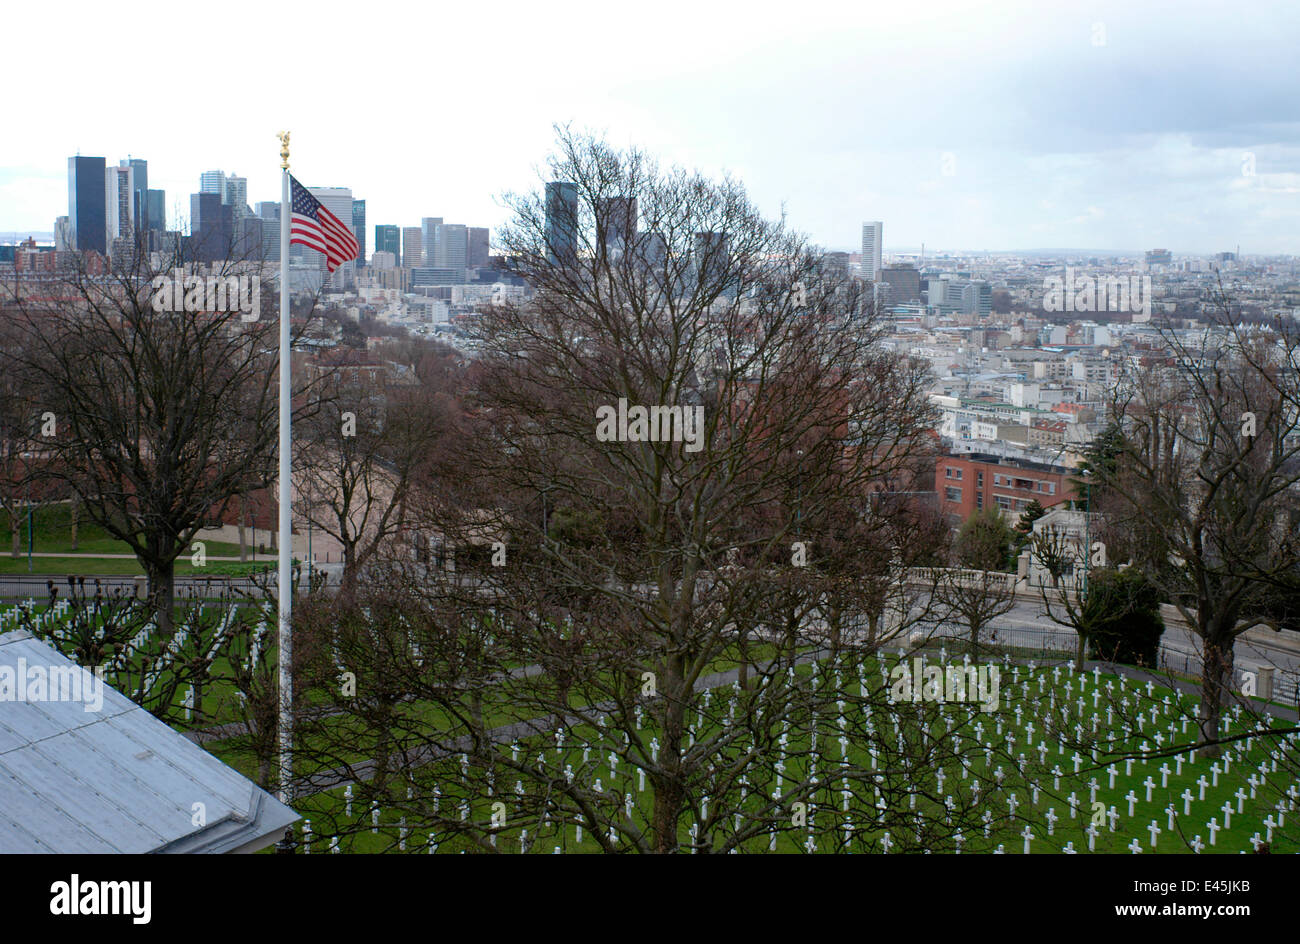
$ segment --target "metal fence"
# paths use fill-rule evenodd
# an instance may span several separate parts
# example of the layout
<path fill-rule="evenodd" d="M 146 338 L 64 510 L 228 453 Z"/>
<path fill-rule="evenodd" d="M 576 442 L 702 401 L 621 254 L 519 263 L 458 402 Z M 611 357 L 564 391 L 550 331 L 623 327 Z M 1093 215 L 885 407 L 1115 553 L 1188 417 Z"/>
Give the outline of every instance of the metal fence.
<path fill-rule="evenodd" d="M 51 586 L 57 590 L 59 599 L 67 599 L 71 594 L 67 576 L 54 577 L 42 575 L 0 575 L 0 600 L 9 601 L 33 600 L 39 604 L 48 600 Z M 247 577 L 205 577 L 197 578 L 181 577 L 176 580 L 177 596 L 195 595 L 207 598 L 214 598 L 229 594 L 251 594 L 259 592 L 258 583 Z M 127 594 L 143 594 L 143 579 L 127 575 L 85 576 L 78 575 L 77 591 L 93 595 L 97 585 L 104 594 L 122 593 Z M 79 582 L 84 579 L 84 586 Z M 274 580 L 269 584 L 274 587 Z"/>

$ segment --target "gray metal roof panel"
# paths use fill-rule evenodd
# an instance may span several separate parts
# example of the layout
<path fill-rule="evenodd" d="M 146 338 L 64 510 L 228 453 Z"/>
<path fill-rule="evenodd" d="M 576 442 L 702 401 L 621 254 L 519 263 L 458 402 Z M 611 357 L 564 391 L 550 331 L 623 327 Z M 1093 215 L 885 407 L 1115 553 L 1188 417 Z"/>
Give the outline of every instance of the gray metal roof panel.
<path fill-rule="evenodd" d="M 101 711 L 88 711 L 81 701 L 0 702 L 0 852 L 224 852 L 242 849 L 278 835 L 299 816 L 237 772 L 112 689 L 105 686 Z M 20 656 L 29 665 L 70 666 L 63 656 L 24 632 L 0 634 L 0 665 L 17 665 Z M 193 803 L 205 804 L 206 826 L 192 824 Z"/>

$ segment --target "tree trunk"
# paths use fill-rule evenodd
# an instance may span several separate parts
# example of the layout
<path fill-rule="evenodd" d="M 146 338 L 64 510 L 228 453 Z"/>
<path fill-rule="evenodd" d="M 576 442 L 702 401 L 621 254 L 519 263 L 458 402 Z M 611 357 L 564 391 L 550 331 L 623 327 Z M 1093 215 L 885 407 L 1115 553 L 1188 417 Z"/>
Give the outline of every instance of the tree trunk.
<path fill-rule="evenodd" d="M 748 688 L 749 665 L 748 658 L 748 634 L 745 629 L 738 627 L 737 629 L 739 656 L 738 675 L 738 683 L 742 691 Z"/>
<path fill-rule="evenodd" d="M 16 559 L 21 557 L 21 520 L 16 509 L 11 509 L 10 514 L 10 518 L 12 534 L 12 541 L 11 556 Z"/>
<path fill-rule="evenodd" d="M 246 501 L 244 495 L 239 495 L 238 531 L 239 543 L 240 547 L 239 554 L 241 563 L 247 561 L 248 548 L 245 524 L 246 514 Z"/>
<path fill-rule="evenodd" d="M 153 610 L 158 632 L 165 638 L 170 638 L 174 630 L 175 560 L 170 560 L 165 563 L 147 562 L 145 566 L 148 580 L 148 601 Z"/>
<path fill-rule="evenodd" d="M 71 550 L 75 553 L 78 549 L 78 518 L 79 504 L 77 494 L 73 491 L 70 501 L 70 517 L 71 521 L 70 526 Z"/>
<path fill-rule="evenodd" d="M 1220 721 L 1225 700 L 1232 683 L 1233 667 L 1233 635 L 1224 633 L 1211 633 L 1204 637 L 1201 689 L 1197 718 L 1202 740 L 1208 742 L 1218 739 L 1220 732 Z M 1218 757 L 1221 753 L 1221 746 L 1213 744 L 1201 751 L 1205 757 Z"/>
<path fill-rule="evenodd" d="M 685 723 L 686 704 L 683 660 L 679 655 L 667 659 L 668 683 L 663 704 L 662 742 L 657 766 L 652 777 L 654 795 L 652 814 L 653 846 L 655 853 L 668 854 L 676 852 L 678 845 L 678 825 L 685 802 L 685 791 L 681 769 L 681 747 Z"/>
<path fill-rule="evenodd" d="M 355 597 L 358 581 L 356 558 L 356 543 L 343 543 L 342 556 L 344 564 L 341 578 L 340 593 L 343 602 L 350 603 Z"/>

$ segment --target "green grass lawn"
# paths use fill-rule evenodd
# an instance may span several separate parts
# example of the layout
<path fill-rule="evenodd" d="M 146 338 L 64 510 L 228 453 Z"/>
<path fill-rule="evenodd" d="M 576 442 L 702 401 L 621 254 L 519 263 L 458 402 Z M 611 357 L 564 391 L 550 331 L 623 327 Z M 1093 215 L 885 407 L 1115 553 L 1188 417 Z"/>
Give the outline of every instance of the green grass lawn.
<path fill-rule="evenodd" d="M 77 542 L 74 548 L 71 536 L 71 507 L 67 502 L 36 507 L 32 516 L 32 550 L 36 553 L 117 554 L 131 552 L 128 546 L 108 535 L 102 528 L 90 521 L 84 511 L 79 515 Z M 207 541 L 205 549 L 208 556 L 239 556 L 238 543 Z M 0 522 L 0 548 L 11 553 L 13 532 L 7 515 Z M 29 538 L 27 517 L 23 515 L 18 529 L 24 569 Z M 6 552 L 4 559 L 12 562 L 10 554 Z M 104 573 L 118 573 L 118 571 L 100 571 Z"/>
<path fill-rule="evenodd" d="M 982 829 L 966 836 L 965 851 L 1023 853 L 1025 826 L 1032 830 L 1031 853 L 1060 854 L 1069 843 L 1075 853 L 1089 852 L 1088 824 L 1114 807 L 1117 818 L 1102 817 L 1092 844 L 1097 853 L 1128 854 L 1135 838 L 1143 853 L 1185 854 L 1198 835 L 1204 853 L 1234 854 L 1253 849 L 1250 836 L 1267 832 L 1264 821 L 1288 783 L 1287 764 L 1267 773 L 1270 785 L 1238 804 L 1237 789 L 1250 790 L 1248 778 L 1273 761 L 1270 752 L 1287 742 L 1268 737 L 1240 743 L 1215 785 L 1211 759 L 1189 753 L 1197 728 L 1189 723 L 1184 734 L 1181 718 L 1195 709 L 1195 699 L 1155 685 L 1152 696 L 1116 676 L 1100 675 L 1100 686 L 1113 685 L 1096 710 L 1092 708 L 1093 673 L 1086 674 L 1084 713 L 1077 713 L 1079 677 L 1075 675 L 1069 697 L 1063 690 L 1070 677 L 1064 669 L 1059 683 L 1050 682 L 1050 667 L 1033 673 L 1021 666 L 1018 681 L 1003 688 L 1003 711 L 982 719 L 983 735 L 995 749 L 990 763 L 981 752 L 968 755 L 966 776 L 955 762 L 944 771 L 947 792 L 969 796 L 974 780 L 984 784 L 975 809 L 993 812 L 986 839 Z M 294 807 L 314 824 L 317 852 L 325 852 L 331 835 L 339 835 L 341 851 L 362 853 L 399 852 L 400 813 L 381 809 L 379 828 L 372 827 L 369 807 L 358 788 L 349 817 L 342 787 L 297 800 Z M 1073 772 L 1073 750 L 1048 747 L 1045 764 L 1038 750 L 1023 748 L 1031 723 L 1039 743 L 1053 693 L 1059 707 L 1070 697 L 1075 717 L 1089 729 L 1095 711 L 1101 738 L 1118 738 L 1114 748 L 1136 749 L 1157 731 L 1190 749 L 1170 757 L 1108 763 L 1100 751 L 1096 762 L 1085 752 L 1078 775 Z M 558 772 L 569 766 L 589 784 L 601 777 L 603 790 L 617 798 L 633 797 L 635 822 L 645 823 L 652 795 L 627 763 L 612 777 L 604 759 L 609 749 L 601 730 L 572 728 L 566 751 L 543 739 L 522 742 L 525 752 L 547 751 L 547 763 Z M 824 786 L 813 800 L 823 830 L 833 825 L 833 834 L 819 832 L 813 848 L 821 853 L 840 850 L 840 830 L 847 820 L 857 843 L 881 845 L 884 833 L 860 795 L 860 780 L 846 815 L 836 763 L 821 763 Z M 508 824 L 495 832 L 501 851 L 519 852 L 522 828 L 528 830 L 531 852 L 598 852 L 587 824 L 580 833 L 576 823 L 519 822 L 511 820 L 513 782 L 497 783 L 497 794 L 505 806 Z M 1106 697 L 1116 700 L 1140 697 L 1148 711 L 1156 706 L 1158 722 L 1127 738 L 1105 726 Z M 892 812 L 935 820 L 946 815 L 937 798 L 937 768 L 919 772 L 903 788 L 915 805 Z M 791 732 L 787 774 L 792 779 L 807 774 L 808 734 Z M 462 799 L 454 766 L 443 765 L 439 782 L 442 811 L 458 811 Z M 1300 852 L 1295 821 L 1287 814 L 1286 827 L 1273 830 L 1273 853 Z M 795 829 L 777 833 L 776 852 L 806 852 L 807 835 Z M 471 839 L 453 834 L 442 835 L 438 852 L 482 851 Z M 851 743 L 843 760 L 851 770 L 865 771 L 872 762 L 859 745 Z M 493 812 L 479 790 L 466 815 L 473 822 L 486 823 Z M 1207 824 L 1212 817 L 1222 827 L 1226 802 L 1232 803 L 1231 828 L 1219 831 L 1213 846 Z M 428 852 L 428 834 L 407 833 L 406 852 Z M 742 852 L 769 852 L 771 839 L 766 834 L 744 842 Z M 715 818 L 706 827 L 716 835 L 736 828 L 732 817 Z M 771 796 L 775 783 L 760 783 L 750 796 Z M 688 843 L 690 814 L 681 824 L 681 841 Z M 828 740 L 837 732 L 824 721 L 820 736 Z M 1159 829 L 1155 850 L 1148 827 L 1154 820 Z M 1227 734 L 1242 733 L 1241 721 L 1228 723 Z M 525 792 L 542 789 L 537 782 L 523 779 Z M 940 739 L 952 733 L 935 726 L 930 735 Z M 1184 790 L 1192 794 L 1190 813 L 1185 813 Z M 723 701 L 730 696 L 729 686 L 714 693 Z M 1208 784 L 1201 800 L 1198 779 L 1204 776 Z M 1070 794 L 1074 794 L 1078 811 L 1070 816 Z M 1294 770 L 1296 746 L 1290 744 L 1290 766 Z M 1170 830 L 1168 807 L 1174 808 L 1174 827 Z M 591 745 L 589 760 L 578 745 Z M 654 732 L 648 724 L 642 736 L 648 740 Z M 994 775 L 1000 768 L 1004 780 L 998 786 Z M 1136 799 L 1129 814 L 1129 791 Z M 1153 781 L 1148 801 L 1146 779 Z M 1008 754 L 1008 738 L 1017 740 Z M 483 775 L 471 767 L 470 778 Z"/>
<path fill-rule="evenodd" d="M 946 792 L 979 812 L 992 811 L 987 834 L 966 835 L 965 851 L 1023 852 L 1023 828 L 1032 829 L 1031 852 L 1088 851 L 1087 825 L 1101 812 L 1117 811 L 1114 829 L 1109 817 L 1101 818 L 1094 851 L 1127 854 L 1135 838 L 1144 853 L 1186 853 L 1192 837 L 1199 836 L 1205 853 L 1250 852 L 1250 836 L 1268 831 L 1264 822 L 1297 766 L 1297 741 L 1255 737 L 1228 750 L 1237 754 L 1200 799 L 1199 777 L 1212 781 L 1211 759 L 1193 755 L 1195 698 L 1154 684 L 1151 691 L 1107 674 L 1073 673 L 1062 665 L 1030 667 L 1002 662 L 1001 706 L 989 714 L 964 706 L 925 716 L 926 736 L 939 744 L 958 735 L 967 746 L 975 736 L 992 746 L 991 762 L 982 751 L 964 750 L 965 774 L 955 757 L 942 760 Z M 817 720 L 823 755 L 816 773 L 823 784 L 811 800 L 822 830 L 815 838 L 815 851 L 839 851 L 841 826 L 851 828 L 855 850 L 880 849 L 884 829 L 877 823 L 870 778 L 878 771 L 862 740 L 859 716 L 844 748 L 830 746 L 841 732 L 834 717 Z M 611 732 L 579 726 L 571 729 L 563 752 L 548 738 L 525 739 L 520 745 L 531 757 L 543 751 L 556 777 L 569 765 L 588 785 L 600 776 L 605 792 L 634 798 L 634 821 L 645 822 L 653 795 L 626 761 L 612 777 L 606 762 Z M 320 852 L 338 834 L 343 852 L 398 852 L 400 813 L 382 809 L 379 830 L 374 832 L 358 785 L 352 817 L 346 815 L 342 787 L 298 799 L 294 807 L 313 822 Z M 587 823 L 580 841 L 576 823 L 514 821 L 513 776 L 495 791 L 507 814 L 507 825 L 495 832 L 502 851 L 519 851 L 521 830 L 528 829 L 531 852 L 596 852 Z M 937 823 L 945 817 L 936 765 L 917 770 L 891 770 L 890 796 L 904 798 L 892 825 L 897 842 L 899 819 L 919 815 Z M 327 762 L 299 765 L 299 774 L 368 758 L 374 732 L 357 729 L 357 719 L 344 716 L 324 722 L 338 753 Z M 204 692 L 205 726 L 240 719 L 232 686 L 219 680 L 228 674 L 227 656 L 220 656 Z M 408 726 L 431 733 L 464 732 L 464 725 L 439 706 L 412 700 L 397 709 Z M 426 791 L 436 777 L 445 811 L 460 809 L 459 771 L 445 761 L 438 769 L 418 768 L 414 775 Z M 810 734 L 797 719 L 788 733 L 786 783 L 807 777 Z M 894 713 L 877 701 L 873 718 L 888 739 L 900 734 L 910 742 L 921 733 L 905 705 Z M 257 763 L 243 738 L 206 745 L 214 754 L 256 780 Z M 489 728 L 531 716 L 527 707 L 492 695 L 489 685 L 483 711 Z M 1158 730 L 1176 755 L 1131 762 L 1109 761 L 1106 751 L 1137 750 Z M 714 691 L 711 717 L 692 712 L 699 739 L 707 738 L 734 693 L 729 685 Z M 1074 746 L 1062 750 L 1046 731 L 1049 722 L 1083 729 L 1079 773 L 1074 772 Z M 1274 832 L 1273 853 L 1300 852 L 1297 810 Z M 1125 736 L 1119 729 L 1120 704 L 1144 705 L 1144 727 Z M 808 835 L 789 829 L 777 833 L 776 852 L 804 852 Z M 1239 802 L 1236 794 L 1263 763 L 1268 786 Z M 480 851 L 466 836 L 440 836 L 439 852 Z M 1223 824 L 1222 806 L 1232 802 L 1232 825 L 1210 845 L 1208 820 Z M 477 789 L 468 818 L 485 823 L 493 811 Z M 883 682 L 879 662 L 866 662 L 862 677 L 878 695 Z M 766 834 L 744 841 L 741 852 L 767 852 L 771 841 Z M 716 837 L 736 827 L 729 815 L 723 822 L 716 816 L 703 827 Z M 427 851 L 427 830 L 416 836 L 412 829 L 406 852 Z M 513 681 L 507 695 L 526 702 L 530 681 Z M 750 797 L 770 797 L 779 784 L 755 782 Z M 845 771 L 853 773 L 849 811 L 842 810 Z M 647 743 L 655 732 L 648 714 L 640 735 Z M 1286 752 L 1277 774 L 1269 769 L 1278 748 Z M 1161 831 L 1153 851 L 1148 826 L 1154 821 Z M 681 842 L 689 841 L 690 814 L 681 823 Z M 1241 720 L 1225 725 L 1227 735 L 1243 733 Z M 541 789 L 536 779 L 522 778 L 525 792 Z M 1193 793 L 1190 814 L 1185 813 L 1184 789 Z M 806 680 L 813 671 L 806 663 L 795 671 Z M 263 612 L 249 607 L 248 620 L 263 619 Z M 1169 806 L 1174 808 L 1174 829 L 1169 826 Z M 897 659 L 881 655 L 886 669 Z M 1070 793 L 1079 807 L 1071 817 Z M 732 667 L 719 659 L 715 671 Z M 499 746 L 503 761 L 511 746 Z M 845 714 L 861 709 L 849 702 Z M 976 780 L 983 792 L 970 794 Z M 1128 793 L 1136 798 L 1130 815 Z M 274 646 L 273 631 L 263 645 Z M 324 703 L 307 692 L 306 701 Z M 1146 778 L 1153 780 L 1148 801 Z"/>
<path fill-rule="evenodd" d="M 144 570 L 135 559 L 62 557 L 32 558 L 29 572 L 26 554 L 17 560 L 7 555 L 0 555 L 0 575 L 23 575 L 32 574 L 50 576 L 85 575 L 104 576 L 134 575 L 143 574 Z M 203 567 L 194 566 L 187 555 L 176 560 L 176 576 L 241 576 L 273 570 L 277 565 L 272 561 L 244 562 L 210 561 Z"/>

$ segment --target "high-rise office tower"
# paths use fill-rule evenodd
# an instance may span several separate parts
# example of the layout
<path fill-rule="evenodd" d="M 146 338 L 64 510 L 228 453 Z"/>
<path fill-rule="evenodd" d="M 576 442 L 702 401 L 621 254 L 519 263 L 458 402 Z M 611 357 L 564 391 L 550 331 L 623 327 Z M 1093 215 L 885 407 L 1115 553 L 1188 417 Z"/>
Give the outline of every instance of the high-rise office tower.
<path fill-rule="evenodd" d="M 231 206 L 233 219 L 238 221 L 249 215 L 249 211 L 247 203 L 247 179 L 232 174 L 225 178 L 222 194 L 222 203 Z"/>
<path fill-rule="evenodd" d="M 861 264 L 863 276 L 872 281 L 878 281 L 882 268 L 882 239 L 883 221 L 869 221 L 863 223 L 862 232 L 862 260 Z"/>
<path fill-rule="evenodd" d="M 443 222 L 442 218 L 423 218 L 421 225 L 421 243 L 423 251 L 423 260 L 421 264 L 425 266 L 438 266 L 438 251 L 440 232 Z"/>
<path fill-rule="evenodd" d="M 250 215 L 234 222 L 235 232 L 235 248 L 233 258 L 242 261 L 259 261 L 265 259 L 265 228 L 269 225 L 256 216 Z M 278 238 L 278 227 L 273 223 L 268 226 L 274 230 Z"/>
<path fill-rule="evenodd" d="M 280 236 L 279 215 L 280 203 L 272 201 L 265 201 L 256 203 L 255 214 L 262 224 L 262 259 L 268 262 L 280 262 Z"/>
<path fill-rule="evenodd" d="M 401 255 L 402 265 L 406 267 L 422 266 L 424 262 L 422 227 L 403 227 L 402 232 L 402 251 Z"/>
<path fill-rule="evenodd" d="M 547 257 L 552 264 L 570 262 L 576 258 L 578 235 L 578 194 L 576 184 L 571 182 L 553 181 L 545 185 L 545 234 Z"/>
<path fill-rule="evenodd" d="M 229 206 L 222 203 L 220 195 L 213 192 L 191 194 L 190 240 L 194 259 L 209 262 L 228 258 L 234 245 L 234 227 L 233 214 Z"/>
<path fill-rule="evenodd" d="M 73 248 L 82 251 L 93 250 L 102 253 L 107 253 L 106 194 L 106 170 L 104 157 L 69 157 L 68 171 L 69 217 Z"/>
<path fill-rule="evenodd" d="M 136 216 L 134 170 L 128 161 L 122 161 L 118 167 L 106 167 L 104 180 L 106 239 L 106 244 L 110 251 L 115 240 L 132 238 L 134 231 L 134 223 Z"/>
<path fill-rule="evenodd" d="M 217 194 L 224 199 L 225 189 L 225 175 L 220 169 L 201 173 L 199 193 L 213 193 Z"/>
<path fill-rule="evenodd" d="M 919 272 L 912 264 L 896 264 L 882 267 L 880 275 L 880 281 L 888 284 L 890 289 L 888 297 L 891 304 L 905 304 L 921 301 L 921 281 Z"/>
<path fill-rule="evenodd" d="M 387 252 L 392 253 L 396 264 L 400 264 L 401 255 L 400 240 L 400 229 L 397 225 L 377 224 L 375 228 L 375 252 Z"/>
<path fill-rule="evenodd" d="M 435 254 L 434 267 L 464 269 L 468 263 L 468 227 L 463 224 L 443 224 L 439 231 L 439 239 Z"/>
<path fill-rule="evenodd" d="M 468 267 L 485 267 L 489 265 L 490 248 L 489 239 L 489 229 L 485 227 L 469 227 L 468 232 Z"/>
<path fill-rule="evenodd" d="M 60 216 L 56 218 L 54 229 L 55 243 L 55 251 L 67 251 L 73 249 L 72 231 L 70 218 L 66 216 Z"/>
<path fill-rule="evenodd" d="M 165 201 L 165 191 L 161 189 L 147 189 L 146 194 L 146 204 L 148 225 L 149 229 L 161 232 L 167 230 L 167 225 Z"/>
<path fill-rule="evenodd" d="M 607 252 L 622 252 L 635 241 L 637 230 L 637 202 L 635 197 L 614 197 L 597 200 L 596 223 L 598 230 L 598 241 L 606 247 Z"/>
<path fill-rule="evenodd" d="M 129 159 L 120 162 L 120 166 L 130 166 L 133 173 L 134 185 L 134 209 L 133 226 L 136 231 L 142 233 L 152 228 L 158 228 L 154 222 L 149 218 L 148 191 L 148 178 L 147 161 L 143 159 Z"/>
<path fill-rule="evenodd" d="M 352 228 L 358 242 L 358 254 L 356 259 L 358 266 L 365 266 L 367 257 L 366 220 L 366 200 L 353 200 L 352 207 Z"/>

